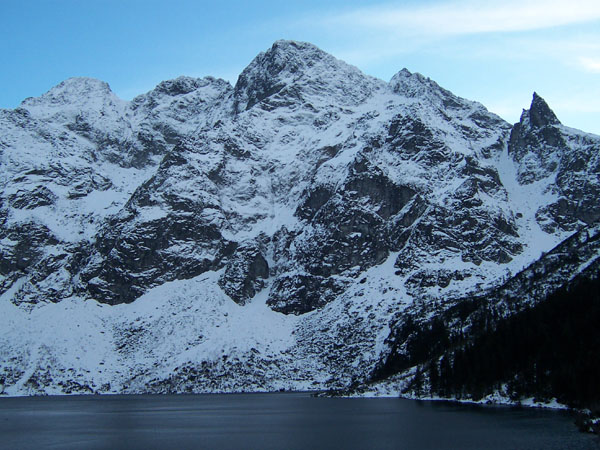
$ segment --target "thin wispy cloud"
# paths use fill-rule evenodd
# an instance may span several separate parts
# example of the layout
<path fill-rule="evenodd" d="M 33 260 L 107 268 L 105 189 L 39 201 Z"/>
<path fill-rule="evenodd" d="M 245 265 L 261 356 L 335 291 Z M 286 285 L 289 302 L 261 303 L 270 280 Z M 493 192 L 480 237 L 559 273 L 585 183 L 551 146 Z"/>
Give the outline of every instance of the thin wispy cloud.
<path fill-rule="evenodd" d="M 600 112 L 600 92 L 593 87 L 600 72 L 600 0 L 450 0 L 404 1 L 382 0 L 363 7 L 347 7 L 342 10 L 320 11 L 296 21 L 297 30 L 310 31 L 326 44 L 326 50 L 371 74 L 387 79 L 403 67 L 423 73 L 460 95 L 479 100 L 511 120 L 517 120 L 522 108 L 527 107 L 533 90 L 541 92 L 556 105 L 556 112 L 565 115 L 565 121 L 598 132 L 595 120 Z M 577 92 L 580 86 L 585 92 Z"/>
<path fill-rule="evenodd" d="M 600 73 L 600 58 L 595 58 L 597 59 L 584 57 L 580 59 L 580 63 L 583 68 L 588 71 L 594 73 Z"/>
<path fill-rule="evenodd" d="M 527 31 L 594 21 L 600 19 L 600 2 L 596 0 L 574 0 L 567 2 L 563 0 L 536 0 L 480 2 L 469 0 L 459 0 L 422 6 L 398 6 L 380 5 L 375 7 L 363 8 L 330 16 L 322 20 L 334 24 L 390 32 L 396 34 L 425 34 L 430 36 L 501 32 Z"/>
<path fill-rule="evenodd" d="M 496 0 L 483 2 L 471 0 L 439 0 L 432 3 L 404 3 L 400 4 L 380 3 L 364 8 L 347 9 L 313 16 L 302 22 L 302 26 L 311 27 L 325 33 L 332 29 L 337 41 L 331 48 L 339 57 L 359 65 L 366 65 L 400 55 L 424 50 L 434 53 L 443 48 L 456 52 L 456 46 L 468 47 L 468 52 L 457 52 L 458 57 L 465 55 L 471 57 L 496 55 L 501 58 L 515 59 L 535 57 L 534 52 L 541 52 L 551 59 L 587 72 L 595 72 L 597 58 L 589 59 L 598 54 L 596 42 L 600 42 L 600 31 L 590 31 L 596 21 L 600 24 L 600 0 Z M 587 27 L 588 37 L 572 31 L 579 27 Z M 480 36 L 497 38 L 496 42 L 478 40 Z M 517 47 L 511 46 L 511 42 L 521 41 Z M 563 31 L 571 30 L 570 34 Z"/>

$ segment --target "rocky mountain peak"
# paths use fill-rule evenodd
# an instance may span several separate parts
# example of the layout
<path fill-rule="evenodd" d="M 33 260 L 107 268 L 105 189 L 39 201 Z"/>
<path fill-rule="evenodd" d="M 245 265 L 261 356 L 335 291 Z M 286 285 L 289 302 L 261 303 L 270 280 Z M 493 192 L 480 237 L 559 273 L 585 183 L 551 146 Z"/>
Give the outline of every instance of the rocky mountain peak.
<path fill-rule="evenodd" d="M 532 128 L 541 128 L 550 125 L 560 125 L 561 123 L 558 119 L 555 114 L 550 108 L 544 99 L 535 92 L 534 91 L 532 102 L 529 110 L 524 110 L 521 116 L 520 122 L 522 124 L 526 122 L 529 123 Z"/>
<path fill-rule="evenodd" d="M 518 122 L 512 128 L 508 145 L 508 151 L 519 164 L 519 172 L 518 179 L 521 184 L 528 184 L 546 178 L 556 171 L 558 167 L 558 162 L 565 146 L 565 142 L 560 129 L 560 122 L 544 100 L 538 94 L 534 92 L 530 109 L 524 109 Z"/>
<path fill-rule="evenodd" d="M 251 108 L 257 104 L 279 94 L 280 97 L 291 96 L 297 102 L 312 93 L 321 96 L 325 93 L 355 102 L 357 95 L 359 101 L 364 100 L 365 94 L 369 95 L 376 85 L 384 85 L 380 81 L 366 76 L 356 68 L 339 60 L 310 43 L 283 40 L 279 40 L 268 50 L 259 54 L 240 75 L 235 86 L 234 97 L 234 106 L 238 113 Z"/>
<path fill-rule="evenodd" d="M 370 77 L 310 44 L 279 40 L 244 69 L 235 87 L 220 79 L 181 77 L 163 83 L 128 103 L 117 98 L 106 83 L 84 78 L 70 79 L 15 111 L 0 112 L 0 295 L 0 378 L 5 376 L 8 393 L 131 392 L 178 392 L 341 388 L 369 376 L 377 362 L 387 357 L 390 327 L 411 304 L 432 319 L 442 307 L 499 285 L 577 229 L 600 218 L 599 140 L 560 125 L 537 94 L 522 123 L 515 125 L 506 149 L 510 126 L 478 103 L 455 96 L 425 76 L 403 69 L 388 83 Z M 131 303 L 117 308 L 98 307 L 90 299 L 106 304 Z M 79 358 L 82 351 L 95 358 Z"/>
<path fill-rule="evenodd" d="M 403 68 L 390 79 L 390 85 L 394 91 L 398 93 L 403 92 L 409 87 L 414 86 L 420 86 L 424 84 L 427 79 L 419 73 L 413 73 L 406 68 Z"/>
<path fill-rule="evenodd" d="M 534 149 L 536 154 L 545 155 L 552 153 L 551 149 L 555 150 L 564 147 L 565 143 L 559 130 L 561 123 L 545 101 L 544 99 L 534 92 L 530 109 L 524 109 L 521 115 L 519 122 L 515 124 L 511 133 L 509 145 L 509 150 L 519 161 L 530 149 Z"/>
<path fill-rule="evenodd" d="M 404 95 L 408 97 L 418 97 L 424 95 L 425 93 L 440 92 L 449 93 L 449 92 L 440 87 L 437 83 L 417 72 L 412 73 L 408 69 L 404 68 L 393 76 L 389 83 L 392 90 L 396 93 Z"/>
<path fill-rule="evenodd" d="M 152 90 L 133 99 L 131 103 L 131 109 L 142 115 L 150 113 L 161 116 L 154 117 L 163 125 L 167 119 L 160 112 L 164 113 L 180 123 L 187 122 L 193 123 L 195 128 L 198 124 L 199 117 L 211 109 L 215 101 L 226 96 L 232 89 L 230 83 L 222 79 L 211 77 L 197 78 L 185 76 L 181 76 L 171 80 L 162 81 Z"/>
<path fill-rule="evenodd" d="M 406 67 L 392 77 L 388 85 L 393 92 L 403 97 L 432 105 L 448 114 L 453 115 L 452 111 L 462 111 L 475 109 L 481 110 L 483 115 L 488 116 L 487 111 L 483 106 L 457 96 L 440 86 L 435 81 L 416 72 L 411 72 Z M 493 119 L 496 123 L 501 121 Z M 458 113 L 463 115 L 463 112 Z"/>
<path fill-rule="evenodd" d="M 243 72 L 240 78 L 244 75 L 266 75 L 272 78 L 282 75 L 299 74 L 309 68 L 320 62 L 333 59 L 333 57 L 312 44 L 303 42 L 290 41 L 284 40 L 277 40 L 268 51 L 260 53 Z"/>
<path fill-rule="evenodd" d="M 128 103 L 115 95 L 110 88 L 109 84 L 97 79 L 85 77 L 74 77 L 61 82 L 40 97 L 25 99 L 20 106 L 26 110 L 36 119 L 49 120 L 69 126 L 83 120 L 91 126 L 91 122 L 106 122 L 102 127 L 108 127 L 118 117 L 122 115 Z M 83 125 L 79 123 L 74 126 L 79 129 Z"/>
<path fill-rule="evenodd" d="M 600 191 L 595 181 L 590 182 L 590 171 L 595 171 L 599 141 L 576 130 L 564 127 L 542 97 L 534 93 L 530 109 L 523 111 L 520 121 L 513 126 L 508 145 L 509 153 L 518 165 L 517 176 L 520 184 L 529 184 L 544 180 L 548 187 L 546 191 L 555 191 L 556 199 L 536 212 L 536 219 L 543 230 L 549 233 L 561 230 L 570 232 L 577 229 L 582 223 L 591 224 L 600 217 L 597 199 Z"/>
<path fill-rule="evenodd" d="M 84 77 L 75 77 L 64 80 L 60 83 L 41 96 L 36 98 L 29 97 L 22 102 L 21 106 L 26 108 L 40 106 L 62 106 L 76 103 L 80 103 L 83 99 L 88 100 L 92 98 L 102 98 L 114 95 L 108 83 L 94 78 Z"/>

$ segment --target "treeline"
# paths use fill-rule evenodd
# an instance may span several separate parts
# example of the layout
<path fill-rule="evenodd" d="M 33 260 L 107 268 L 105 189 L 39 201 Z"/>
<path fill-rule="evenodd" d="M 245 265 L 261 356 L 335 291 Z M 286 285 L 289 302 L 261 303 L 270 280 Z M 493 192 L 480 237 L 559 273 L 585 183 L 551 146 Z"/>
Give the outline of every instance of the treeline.
<path fill-rule="evenodd" d="M 443 397 L 471 398 L 476 400 L 501 388 L 515 400 L 525 397 L 533 397 L 541 401 L 556 398 L 559 402 L 578 408 L 600 409 L 600 280 L 582 279 L 568 287 L 558 290 L 544 301 L 535 306 L 506 318 L 489 317 L 482 329 L 477 330 L 476 336 L 459 336 L 453 339 L 446 350 L 437 356 L 419 365 L 411 387 L 417 393 L 429 393 Z M 435 330 L 431 342 L 439 345 L 443 331 Z"/>

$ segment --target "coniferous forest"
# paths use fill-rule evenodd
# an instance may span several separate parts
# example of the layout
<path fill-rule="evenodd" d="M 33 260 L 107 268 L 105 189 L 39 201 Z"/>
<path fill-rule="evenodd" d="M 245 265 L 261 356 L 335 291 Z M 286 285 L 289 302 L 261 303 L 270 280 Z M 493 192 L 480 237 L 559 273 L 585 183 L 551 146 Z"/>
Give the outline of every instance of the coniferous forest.
<path fill-rule="evenodd" d="M 419 396 L 428 395 L 451 398 L 479 400 L 495 392 L 507 393 L 514 402 L 529 397 L 541 402 L 554 400 L 579 410 L 590 410 L 593 416 L 600 416 L 600 279 L 596 277 L 582 277 L 572 281 L 549 296 L 543 301 L 506 317 L 501 315 L 494 307 L 482 305 L 481 299 L 463 302 L 430 321 L 418 324 L 407 320 L 397 332 L 397 342 L 404 342 L 405 353 L 393 350 L 390 356 L 373 374 L 373 380 L 383 379 L 412 367 L 417 367 L 412 380 L 406 390 Z M 470 316 L 476 316 L 471 327 L 463 332 L 450 325 L 451 317 L 458 318 L 458 323 Z M 584 429 L 599 428 L 587 421 L 581 425 Z"/>
<path fill-rule="evenodd" d="M 478 399 L 506 384 L 507 390 L 515 400 L 525 397 L 533 397 L 542 401 L 556 398 L 559 402 L 578 408 L 594 408 L 600 405 L 600 334 L 597 329 L 600 322 L 600 281 L 585 279 L 567 289 L 560 289 L 543 302 L 488 327 L 486 331 L 473 339 L 460 343 L 442 354 L 439 360 L 434 359 L 426 366 L 432 393 L 442 396 L 467 396 Z"/>

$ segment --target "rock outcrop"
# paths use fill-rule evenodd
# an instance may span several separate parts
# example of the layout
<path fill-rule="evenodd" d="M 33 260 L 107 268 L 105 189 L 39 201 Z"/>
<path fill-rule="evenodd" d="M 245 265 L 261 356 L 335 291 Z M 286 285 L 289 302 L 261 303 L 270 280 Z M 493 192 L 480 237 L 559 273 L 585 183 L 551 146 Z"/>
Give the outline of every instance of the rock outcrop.
<path fill-rule="evenodd" d="M 403 69 L 388 83 L 374 78 L 307 43 L 279 41 L 249 64 L 234 86 L 220 79 L 183 77 L 160 83 L 155 89 L 128 102 L 118 98 L 103 81 L 84 78 L 68 79 L 38 98 L 26 99 L 17 110 L 0 110 L 0 330 L 0 363 L 9 393 L 56 392 L 76 381 L 84 390 L 107 392 L 235 390 L 245 385 L 258 389 L 342 387 L 368 375 L 385 354 L 390 322 L 410 305 L 431 305 L 424 314 L 435 314 L 435 305 L 498 286 L 568 237 L 600 219 L 600 138 L 564 126 L 538 94 L 514 127 L 479 104 L 456 96 L 424 76 Z M 97 356 L 84 361 L 73 355 L 65 344 Z M 44 316 L 64 325 L 64 339 L 51 328 Z M 32 332 L 29 338 L 20 341 L 21 329 Z"/>

